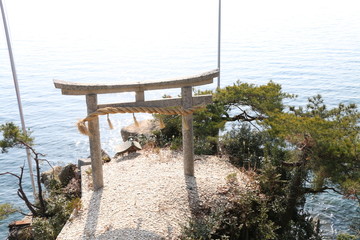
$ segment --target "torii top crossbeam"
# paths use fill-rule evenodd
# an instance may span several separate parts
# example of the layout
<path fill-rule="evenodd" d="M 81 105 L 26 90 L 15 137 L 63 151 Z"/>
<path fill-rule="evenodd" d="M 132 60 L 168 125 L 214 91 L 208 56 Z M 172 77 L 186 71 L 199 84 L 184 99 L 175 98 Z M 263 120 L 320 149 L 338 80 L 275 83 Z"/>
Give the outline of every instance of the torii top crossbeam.
<path fill-rule="evenodd" d="M 149 81 L 130 83 L 118 83 L 96 84 L 77 83 L 54 80 L 55 87 L 61 89 L 63 95 L 86 95 L 87 111 L 89 115 L 94 113 L 98 110 L 108 107 L 177 107 L 182 106 L 183 110 L 191 108 L 195 105 L 212 103 L 210 95 L 192 97 L 192 87 L 213 83 L 213 79 L 219 76 L 219 70 L 217 69 L 193 76 L 167 80 L 155 81 Z M 91 134 L 89 136 L 91 159 L 92 172 L 94 189 L 97 190 L 103 187 L 103 175 L 101 155 L 101 149 L 99 125 L 99 120 L 97 116 L 88 121 L 88 129 Z M 193 144 L 193 120 L 192 113 L 182 117 L 183 150 L 184 156 L 184 171 L 185 175 L 194 176 L 194 164 L 193 157 L 194 153 Z M 103 104 L 99 105 L 97 102 L 97 94 L 119 93 L 120 92 L 136 92 L 136 101 L 128 103 Z M 171 88 L 181 88 L 181 99 L 166 99 L 151 101 L 145 101 L 144 91 L 151 90 L 168 89 Z"/>
<path fill-rule="evenodd" d="M 198 86 L 213 83 L 213 79 L 219 76 L 219 72 L 216 68 L 216 70 L 209 71 L 198 75 L 180 78 L 166 80 L 154 81 L 148 81 L 128 83 L 121 83 L 93 84 L 79 83 L 69 82 L 58 80 L 54 80 L 55 87 L 61 89 L 63 95 L 75 95 L 98 94 L 114 93 L 125 92 L 133 92 L 151 90 L 165 89 L 174 88 L 180 88 L 188 86 Z"/>

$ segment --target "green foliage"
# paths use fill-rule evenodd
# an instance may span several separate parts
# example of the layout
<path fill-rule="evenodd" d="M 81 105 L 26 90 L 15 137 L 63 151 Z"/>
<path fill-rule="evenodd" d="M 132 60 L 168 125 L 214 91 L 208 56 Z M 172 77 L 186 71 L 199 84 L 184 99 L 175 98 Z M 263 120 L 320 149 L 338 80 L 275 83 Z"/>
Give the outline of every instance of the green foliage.
<path fill-rule="evenodd" d="M 43 218 L 34 218 L 32 223 L 33 231 L 34 238 L 40 240 L 45 240 L 56 239 L 57 235 L 54 228 L 53 229 L 53 224 L 51 223 L 51 219 Z"/>
<path fill-rule="evenodd" d="M 79 210 L 82 208 L 82 204 L 81 199 L 80 197 L 72 199 L 68 202 L 68 203 L 66 207 L 68 212 L 72 212 L 74 209 Z"/>
<path fill-rule="evenodd" d="M 322 191 L 323 184 L 328 180 L 340 185 L 346 196 L 351 196 L 358 199 L 359 187 L 359 137 L 359 114 L 355 104 L 345 105 L 341 104 L 336 108 L 328 110 L 322 99 L 319 95 L 309 99 L 308 105 L 304 108 L 290 108 L 290 112 L 284 112 L 285 107 L 282 102 L 284 98 L 290 98 L 294 96 L 280 92 L 282 87 L 271 82 L 265 86 L 256 86 L 239 82 L 233 86 L 218 91 L 214 96 L 214 105 L 222 105 L 224 112 L 220 119 L 228 121 L 257 121 L 258 127 L 264 129 L 261 133 L 254 131 L 255 127 L 242 124 L 225 134 L 222 140 L 223 147 L 234 163 L 243 167 L 245 161 L 250 162 L 251 167 L 257 166 L 260 172 L 259 177 L 260 190 L 266 199 L 265 203 L 267 219 L 273 222 L 278 228 L 274 229 L 277 239 L 321 239 L 318 229 L 318 225 L 307 214 L 300 211 L 304 203 L 306 190 L 304 184 L 310 170 L 315 172 L 314 187 L 311 191 Z M 209 223 L 200 222 L 201 229 L 206 232 L 204 226 L 217 226 L 212 219 Z M 238 214 L 232 214 L 233 218 L 238 218 Z M 228 219 L 227 223 L 235 224 Z M 220 219 L 227 218 L 221 215 Z"/>
<path fill-rule="evenodd" d="M 320 95 L 308 99 L 308 104 L 304 107 L 290 107 L 287 113 L 283 100 L 296 97 L 294 95 L 283 93 L 280 85 L 272 82 L 258 86 L 237 81 L 234 85 L 216 91 L 213 95 L 213 104 L 209 105 L 204 109 L 194 113 L 194 144 L 196 153 L 205 154 L 214 154 L 221 148 L 228 154 L 232 162 L 239 166 L 247 165 L 257 170 L 260 190 L 243 202 L 235 197 L 247 209 L 243 209 L 233 201 L 227 207 L 221 207 L 203 218 L 193 219 L 185 230 L 184 239 L 227 239 L 231 238 L 227 231 L 238 234 L 245 221 L 248 227 L 253 225 L 245 219 L 241 219 L 240 209 L 259 221 L 265 229 L 272 229 L 274 235 L 270 234 L 271 231 L 263 230 L 260 239 L 265 239 L 268 235 L 272 239 L 295 239 L 299 240 L 320 239 L 317 223 L 302 211 L 306 193 L 315 193 L 327 190 L 325 183 L 331 182 L 338 186 L 345 197 L 356 199 L 360 202 L 360 151 L 360 114 L 355 104 L 339 104 L 336 108 L 328 109 Z M 175 125 L 171 117 L 164 117 L 166 127 L 161 132 L 165 145 L 174 142 L 177 147 L 181 141 L 181 118 L 177 117 Z M 218 135 L 220 129 L 224 129 L 226 122 L 241 122 L 220 139 Z M 312 188 L 305 187 L 305 183 L 308 179 L 309 173 L 314 173 Z M 242 234 L 235 236 L 241 239 L 246 239 Z M 259 208 L 252 208 L 255 201 Z M 249 238 L 253 232 L 248 232 Z M 196 94 L 206 93 L 200 91 Z M 251 215 L 254 210 L 255 216 Z"/>
<path fill-rule="evenodd" d="M 306 213 L 299 213 L 295 221 L 289 221 L 287 231 L 281 230 L 282 221 L 281 217 L 285 211 L 286 198 L 284 196 L 282 187 L 287 183 L 280 180 L 280 176 L 275 176 L 274 180 L 270 183 L 269 178 L 274 176 L 271 174 L 266 177 L 261 176 L 260 180 L 261 190 L 245 191 L 237 187 L 236 175 L 232 174 L 227 177 L 229 186 L 229 190 L 226 194 L 226 201 L 221 202 L 211 206 L 211 211 L 207 214 L 205 213 L 190 220 L 187 226 L 184 226 L 181 239 L 191 240 L 189 239 L 231 239 L 254 240 L 261 239 L 298 240 L 321 240 L 319 233 L 319 229 L 311 218 Z M 263 187 L 265 183 L 268 187 L 273 183 L 272 189 L 275 193 L 272 195 L 263 193 Z"/>
<path fill-rule="evenodd" d="M 48 199 L 47 212 L 50 217 L 46 218 L 35 218 L 32 225 L 33 229 L 34 238 L 41 240 L 47 240 L 56 239 L 57 235 L 58 235 L 68 219 L 71 213 L 74 208 L 81 208 L 81 203 L 79 199 L 70 200 L 61 195 L 57 195 Z"/>
<path fill-rule="evenodd" d="M 360 160 L 360 139 L 359 135 L 360 129 L 360 115 L 355 104 L 344 105 L 340 104 L 335 108 L 328 110 L 324 104 L 322 99 L 319 95 L 309 99 L 309 103 L 305 109 L 292 107 L 290 112 L 275 113 L 264 123 L 269 127 L 271 135 L 279 137 L 291 144 L 294 148 L 306 146 L 311 149 L 306 163 L 307 169 L 313 171 L 315 175 L 314 189 L 320 189 L 324 184 L 325 180 L 329 180 L 335 184 L 339 185 L 345 196 L 359 200 L 360 187 Z"/>
<path fill-rule="evenodd" d="M 223 104 L 219 103 L 214 100 L 217 93 L 213 93 L 212 91 L 196 91 L 195 95 L 213 94 L 213 104 L 209 104 L 204 108 L 199 110 L 194 113 L 194 135 L 195 137 L 194 142 L 195 154 L 215 154 L 218 152 L 219 134 L 219 130 L 224 129 L 227 120 L 223 118 L 225 112 Z"/>
<path fill-rule="evenodd" d="M 230 202 L 230 206 L 228 205 L 225 210 L 221 214 L 221 219 L 219 227 L 213 236 L 216 238 L 225 235 L 229 236 L 229 239 L 272 239 L 275 237 L 275 233 L 276 227 L 273 222 L 269 219 L 268 214 L 268 209 L 265 202 L 258 193 L 244 193 L 244 195 L 236 196 Z"/>
<path fill-rule="evenodd" d="M 233 179 L 235 179 L 232 174 L 228 179 L 229 190 L 226 194 L 226 201 L 213 206 L 209 214 L 204 216 L 200 216 L 191 220 L 188 226 L 184 227 L 181 239 L 226 239 L 233 240 L 242 239 L 246 240 L 269 239 L 275 239 L 277 226 L 269 219 L 268 212 L 268 208 L 266 205 L 266 201 L 257 191 L 240 193 L 241 191 L 238 187 L 238 182 Z"/>
<path fill-rule="evenodd" d="M 62 193 L 62 186 L 61 182 L 57 179 L 54 178 L 56 177 L 52 177 L 49 181 L 49 183 L 47 187 L 48 192 L 50 195 L 50 197 L 54 195 L 58 195 Z"/>
<path fill-rule="evenodd" d="M 214 212 L 210 216 L 200 217 L 191 218 L 189 221 L 187 226 L 183 226 L 182 233 L 180 239 L 183 240 L 204 240 L 213 239 L 212 234 L 215 228 L 215 231 L 221 219 L 220 214 L 218 214 Z M 218 239 L 225 240 L 230 239 L 226 236 L 222 236 Z"/>
<path fill-rule="evenodd" d="M 31 146 L 33 142 L 33 138 L 30 137 L 30 130 L 27 135 L 21 130 L 13 123 L 9 122 L 4 124 L 0 125 L 0 131 L 3 135 L 3 139 L 1 140 L 0 141 L 0 145 L 2 153 L 6 153 L 7 152 L 9 148 L 18 147 L 22 147 L 24 146 L 20 143 L 25 143 Z"/>
<path fill-rule="evenodd" d="M 299 213 L 294 221 L 290 221 L 289 224 L 291 228 L 281 234 L 279 239 L 284 240 L 321 240 L 322 238 L 320 234 L 319 233 L 319 222 L 314 222 L 313 218 L 311 218 L 308 214 L 304 213 Z"/>
<path fill-rule="evenodd" d="M 356 236 L 347 234 L 339 234 L 336 239 L 339 240 L 357 240 L 358 238 Z"/>
<path fill-rule="evenodd" d="M 214 155 L 217 151 L 217 138 L 215 137 L 207 137 L 203 138 L 197 137 L 199 138 L 195 138 L 194 149 L 194 153 L 198 155 Z"/>
<path fill-rule="evenodd" d="M 297 209 L 292 209 L 294 212 L 294 216 L 292 220 L 288 221 L 283 221 L 284 217 L 287 213 L 288 205 L 289 187 L 291 186 L 292 176 L 288 173 L 284 173 L 284 169 L 279 166 L 274 165 L 269 157 L 264 162 L 257 178 L 260 188 L 260 192 L 266 196 L 266 204 L 268 211 L 268 217 L 278 228 L 275 232 L 277 237 L 275 239 L 288 240 L 320 240 L 321 238 L 319 231 L 319 223 L 314 221 L 308 214 Z"/>
<path fill-rule="evenodd" d="M 257 86 L 252 84 L 242 83 L 238 81 L 237 83 L 224 89 L 217 90 L 213 95 L 213 104 L 206 105 L 206 108 L 199 110 L 194 113 L 194 148 L 196 154 L 214 154 L 218 152 L 218 138 L 219 130 L 224 129 L 225 125 L 228 121 L 247 121 L 249 122 L 264 119 L 271 111 L 281 111 L 284 107 L 281 101 L 286 98 L 293 98 L 294 96 L 289 94 L 283 93 L 280 85 L 270 82 L 266 85 Z M 181 142 L 181 116 L 171 116 L 157 115 L 156 118 L 161 118 L 165 124 L 166 127 L 156 134 L 158 141 L 158 146 L 166 146 L 171 145 L 174 140 L 177 143 Z M 194 95 L 212 94 L 212 91 L 197 91 Z M 240 111 L 240 114 L 234 115 L 234 110 Z M 180 147 L 179 144 L 175 144 L 176 147 Z"/>
<path fill-rule="evenodd" d="M 283 100 L 287 98 L 293 98 L 296 96 L 289 94 L 281 92 L 281 85 L 275 83 L 271 81 L 268 84 L 264 85 L 257 86 L 253 84 L 243 83 L 238 81 L 232 85 L 234 86 L 228 86 L 223 89 L 219 89 L 217 93 L 214 97 L 214 101 L 224 106 L 225 108 L 225 113 L 235 107 L 242 112 L 244 111 L 248 111 L 248 114 L 261 115 L 266 115 L 275 112 L 281 112 L 284 108 Z"/>
<path fill-rule="evenodd" d="M 157 114 L 153 116 L 156 118 L 154 119 L 160 119 L 164 122 L 165 126 L 166 127 L 162 129 L 154 132 L 156 146 L 160 147 L 164 147 L 171 146 L 172 149 L 177 149 L 181 147 L 181 144 L 179 145 L 175 143 L 181 142 L 182 137 L 181 128 L 181 116 L 177 115 L 163 115 Z"/>
<path fill-rule="evenodd" d="M 214 120 L 214 115 L 211 111 L 215 108 L 211 105 L 208 105 L 205 109 L 201 109 L 194 114 L 194 150 L 196 154 L 213 154 L 217 152 L 217 148 L 218 134 L 219 129 L 223 127 L 224 121 L 219 123 Z M 155 137 L 157 146 L 162 147 L 170 146 L 171 149 L 176 150 L 180 149 L 182 146 L 182 117 L 178 115 L 155 115 L 155 118 L 161 118 L 165 125 L 165 128 L 159 131 L 154 132 Z"/>
<path fill-rule="evenodd" d="M 267 159 L 266 159 L 262 166 L 261 171 L 260 169 L 261 174 L 259 174 L 257 178 L 258 180 L 261 191 L 264 195 L 265 194 L 270 200 L 275 202 L 272 204 L 279 205 L 279 206 L 284 204 L 286 193 L 286 189 L 289 179 L 283 174 L 279 171 L 279 167 L 275 166 Z M 275 213 L 281 215 L 284 210 L 276 207 Z"/>
<path fill-rule="evenodd" d="M 14 208 L 13 205 L 6 203 L 4 204 L 0 204 L 0 220 L 3 220 L 4 219 L 11 214 L 16 212 L 18 210 Z"/>
<path fill-rule="evenodd" d="M 264 156 L 264 146 L 266 142 L 264 134 L 251 128 L 248 124 L 245 123 L 240 125 L 240 127 L 235 127 L 231 130 L 222 136 L 221 140 L 221 144 L 226 154 L 230 155 L 230 161 L 234 164 L 241 167 L 244 166 L 248 167 L 251 166 L 256 168 L 261 166 L 261 160 Z"/>

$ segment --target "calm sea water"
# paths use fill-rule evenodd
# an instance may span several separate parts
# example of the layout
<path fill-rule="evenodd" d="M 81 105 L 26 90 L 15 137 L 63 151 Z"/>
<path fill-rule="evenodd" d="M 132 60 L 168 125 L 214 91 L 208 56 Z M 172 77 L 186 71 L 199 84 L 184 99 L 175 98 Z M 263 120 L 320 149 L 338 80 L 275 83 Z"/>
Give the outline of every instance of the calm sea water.
<path fill-rule="evenodd" d="M 36 139 L 36 150 L 46 154 L 46 158 L 54 164 L 76 163 L 77 159 L 88 155 L 88 139 L 77 132 L 75 122 L 86 115 L 85 98 L 81 96 L 63 96 L 53 85 L 52 79 L 82 82 L 129 82 L 172 78 L 196 74 L 217 68 L 217 1 L 202 0 L 192 1 L 188 0 L 176 1 L 155 0 L 119 1 L 111 0 L 100 3 L 96 1 L 71 0 L 53 1 L 38 0 L 30 1 L 14 0 L 5 2 L 10 25 L 15 58 L 27 127 L 31 128 Z M 307 98 L 319 93 L 331 107 L 340 102 L 360 104 L 360 23 L 359 6 L 356 1 L 252 1 L 248 4 L 242 1 L 228 0 L 222 3 L 221 86 L 230 85 L 237 80 L 261 85 L 271 80 L 282 85 L 284 91 L 299 95 L 298 99 L 290 104 L 304 104 Z M 338 232 L 349 232 L 349 226 L 359 211 L 356 203 L 331 193 L 308 198 L 307 209 L 322 220 L 324 234 L 330 239 Z M 8 58 L 5 38 L 1 26 L 0 31 L 0 123 L 11 121 L 19 124 L 17 105 Z M 102 147 L 112 156 L 115 146 L 121 142 L 120 128 L 133 122 L 131 115 L 112 115 L 115 130 L 108 130 L 105 118 L 101 120 Z M 0 182 L 0 203 L 14 202 L 17 207 L 23 205 L 16 195 L 16 178 L 2 175 Z M 10 171 L 17 173 L 25 158 L 24 150 L 12 150 L 7 154 L 0 154 L 0 172 Z M 132 101 L 135 95 L 129 93 L 100 96 L 99 103 Z M 22 217 L 15 214 L 8 219 L 0 222 L 0 239 L 6 238 L 8 222 Z M 146 99 L 158 99 L 165 91 L 146 92 Z M 180 90 L 168 90 L 165 94 L 178 95 Z M 24 187 L 31 193 L 29 181 L 25 178 Z M 215 83 L 201 88 L 212 89 L 216 87 Z M 151 116 L 144 114 L 136 117 L 141 120 Z"/>

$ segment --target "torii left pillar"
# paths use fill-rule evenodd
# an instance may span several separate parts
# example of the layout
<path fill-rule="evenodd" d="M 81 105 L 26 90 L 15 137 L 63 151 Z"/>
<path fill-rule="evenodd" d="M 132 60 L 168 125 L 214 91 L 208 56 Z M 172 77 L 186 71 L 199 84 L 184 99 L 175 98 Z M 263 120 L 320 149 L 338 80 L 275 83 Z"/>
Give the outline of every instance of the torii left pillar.
<path fill-rule="evenodd" d="M 100 131 L 99 130 L 99 120 L 97 116 L 88 122 L 88 127 L 90 134 L 89 139 L 91 159 L 92 159 L 91 163 L 92 171 L 93 184 L 94 190 L 98 190 L 104 186 L 103 179 L 103 171 L 101 153 Z M 90 114 L 97 110 L 97 94 L 86 94 L 87 113 Z"/>
<path fill-rule="evenodd" d="M 188 176 L 194 176 L 194 155 L 193 132 L 193 114 L 190 114 L 186 116 L 182 116 L 182 127 L 183 143 L 184 165 L 184 174 Z M 185 109 L 191 108 L 193 106 L 192 99 L 192 86 L 185 86 L 187 87 L 182 87 L 181 94 L 182 92 L 182 107 Z"/>

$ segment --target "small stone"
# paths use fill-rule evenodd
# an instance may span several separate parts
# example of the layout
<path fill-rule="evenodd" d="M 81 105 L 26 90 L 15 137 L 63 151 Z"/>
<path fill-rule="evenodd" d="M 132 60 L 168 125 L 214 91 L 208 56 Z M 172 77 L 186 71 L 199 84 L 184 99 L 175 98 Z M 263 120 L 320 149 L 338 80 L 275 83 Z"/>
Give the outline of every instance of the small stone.
<path fill-rule="evenodd" d="M 134 153 L 138 150 L 141 150 L 142 148 L 139 142 L 138 142 L 134 140 L 130 137 L 129 140 L 123 143 L 116 147 L 116 152 L 117 152 L 114 157 L 115 158 L 124 154 L 124 153 L 128 153 L 129 154 Z"/>
<path fill-rule="evenodd" d="M 101 156 L 104 163 L 112 161 L 111 160 L 111 159 L 109 155 L 102 149 L 101 150 Z"/>

